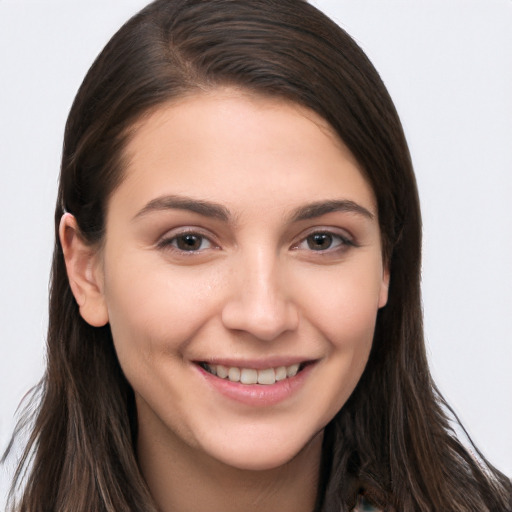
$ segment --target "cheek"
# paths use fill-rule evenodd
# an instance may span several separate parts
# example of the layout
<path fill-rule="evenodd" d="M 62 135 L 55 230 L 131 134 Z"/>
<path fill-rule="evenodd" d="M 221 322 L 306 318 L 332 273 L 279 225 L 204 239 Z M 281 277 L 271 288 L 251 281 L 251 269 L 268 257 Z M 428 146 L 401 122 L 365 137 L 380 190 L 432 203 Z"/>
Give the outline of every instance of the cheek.
<path fill-rule="evenodd" d="M 323 335 L 331 344 L 340 349 L 369 351 L 373 337 L 381 292 L 382 279 L 379 260 L 372 265 L 350 265 L 334 267 L 328 272 L 322 272 L 312 276 L 303 275 L 301 290 L 301 307 L 308 319 Z"/>
<path fill-rule="evenodd" d="M 318 286 L 313 287 L 303 308 L 308 311 L 308 323 L 327 340 L 328 354 L 323 372 L 328 386 L 323 389 L 332 389 L 331 393 L 322 393 L 316 398 L 319 411 L 326 411 L 322 417 L 325 425 L 342 408 L 357 385 L 366 366 L 372 346 L 379 303 L 380 287 L 381 280 L 379 274 L 369 267 L 366 272 L 356 272 L 356 269 L 339 269 L 328 278 L 314 280 Z"/>
<path fill-rule="evenodd" d="M 152 358 L 158 354 L 171 352 L 178 355 L 194 335 L 215 313 L 218 301 L 218 291 L 220 279 L 216 273 L 211 271 L 199 272 L 191 267 L 172 267 L 168 264 L 156 261 L 150 264 L 144 261 L 139 263 L 137 258 L 115 259 L 116 263 L 106 275 L 105 284 L 105 294 L 114 342 L 121 362 L 123 358 L 133 352 L 137 352 L 137 357 Z"/>

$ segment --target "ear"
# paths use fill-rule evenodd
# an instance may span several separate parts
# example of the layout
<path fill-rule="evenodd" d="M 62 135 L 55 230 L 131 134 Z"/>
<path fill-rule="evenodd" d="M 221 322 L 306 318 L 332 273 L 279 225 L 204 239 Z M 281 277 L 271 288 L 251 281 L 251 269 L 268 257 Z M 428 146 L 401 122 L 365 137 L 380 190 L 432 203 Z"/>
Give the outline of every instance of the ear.
<path fill-rule="evenodd" d="M 388 299 L 389 287 L 390 277 L 390 273 L 388 265 L 385 265 L 383 272 L 380 290 L 379 299 L 379 303 L 378 305 L 379 309 L 383 307 L 387 304 Z"/>
<path fill-rule="evenodd" d="M 66 213 L 62 216 L 59 228 L 59 236 L 64 256 L 68 278 L 72 292 L 79 307 L 81 316 L 86 322 L 95 327 L 101 327 L 108 323 L 108 312 L 103 292 L 103 278 L 98 249 L 87 244 L 81 237 L 77 222 L 73 215 Z"/>

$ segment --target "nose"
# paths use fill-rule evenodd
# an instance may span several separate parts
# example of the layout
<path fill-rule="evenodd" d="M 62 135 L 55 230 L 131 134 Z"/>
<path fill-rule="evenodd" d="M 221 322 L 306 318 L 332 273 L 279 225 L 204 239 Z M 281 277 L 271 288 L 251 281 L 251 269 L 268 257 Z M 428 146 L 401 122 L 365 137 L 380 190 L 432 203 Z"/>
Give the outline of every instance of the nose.
<path fill-rule="evenodd" d="M 292 298 L 287 296 L 285 277 L 279 270 L 275 257 L 260 252 L 247 258 L 241 258 L 231 273 L 229 296 L 224 305 L 222 312 L 222 322 L 227 329 L 245 332 L 261 340 L 271 341 L 288 331 L 293 331 L 297 328 L 299 321 L 298 309 Z"/>

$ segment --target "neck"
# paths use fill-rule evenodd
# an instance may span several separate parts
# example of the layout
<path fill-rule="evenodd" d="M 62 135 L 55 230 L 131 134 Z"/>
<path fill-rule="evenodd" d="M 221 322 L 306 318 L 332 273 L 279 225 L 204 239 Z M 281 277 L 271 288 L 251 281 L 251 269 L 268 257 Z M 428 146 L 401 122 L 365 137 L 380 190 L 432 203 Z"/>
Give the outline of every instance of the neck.
<path fill-rule="evenodd" d="M 281 467 L 257 471 L 239 469 L 227 465 L 194 448 L 177 443 L 171 434 L 166 436 L 166 441 L 162 443 L 162 436 L 155 437 L 153 428 L 150 436 L 143 425 L 139 425 L 138 446 L 138 455 L 140 468 L 160 512 L 196 512 L 201 509 L 211 512 L 260 512 L 266 510 L 285 512 L 310 512 L 314 510 L 319 480 L 323 432 L 318 434 L 290 461 Z"/>

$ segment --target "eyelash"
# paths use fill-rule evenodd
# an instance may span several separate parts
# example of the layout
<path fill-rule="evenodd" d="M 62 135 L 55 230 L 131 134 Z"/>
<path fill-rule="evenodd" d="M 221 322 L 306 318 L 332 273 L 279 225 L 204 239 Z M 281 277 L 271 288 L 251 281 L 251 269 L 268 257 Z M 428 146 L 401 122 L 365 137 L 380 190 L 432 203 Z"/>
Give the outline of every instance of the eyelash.
<path fill-rule="evenodd" d="M 207 236 L 195 230 L 187 230 L 178 233 L 172 236 L 161 239 L 157 244 L 158 247 L 162 249 L 170 249 L 184 255 L 191 255 L 199 253 L 205 250 L 218 247 Z M 180 240 L 183 241 L 187 237 L 194 237 L 200 240 L 202 245 L 205 241 L 209 243 L 209 247 L 206 248 L 189 250 L 180 248 L 178 244 Z"/>
<path fill-rule="evenodd" d="M 344 251 L 351 247 L 357 247 L 355 241 L 348 236 L 326 229 L 324 230 L 316 230 L 311 232 L 305 237 L 291 247 L 292 250 L 306 250 L 318 254 L 339 253 Z M 194 255 L 209 249 L 219 248 L 209 237 L 195 230 L 190 229 L 173 235 L 173 236 L 164 238 L 157 243 L 158 248 L 163 249 L 170 249 L 182 255 Z M 194 238 L 200 241 L 201 246 L 205 241 L 210 245 L 205 248 L 200 248 L 188 250 L 179 247 L 180 240 L 186 243 L 186 237 Z M 313 249 L 309 243 L 315 237 L 326 237 L 331 240 L 328 248 Z M 309 247 L 300 247 L 305 243 Z M 336 246 L 332 246 L 337 241 Z"/>
<path fill-rule="evenodd" d="M 337 253 L 345 251 L 349 247 L 356 247 L 357 245 L 353 239 L 348 236 L 325 229 L 326 230 L 316 230 L 311 232 L 305 237 L 301 239 L 299 243 L 295 244 L 292 249 L 301 251 L 301 245 L 306 244 L 309 246 L 302 249 L 322 254 L 331 253 Z M 327 248 L 313 249 L 309 243 L 314 237 L 320 237 L 329 238 L 331 242 Z M 336 239 L 338 243 L 333 247 L 332 245 Z"/>

